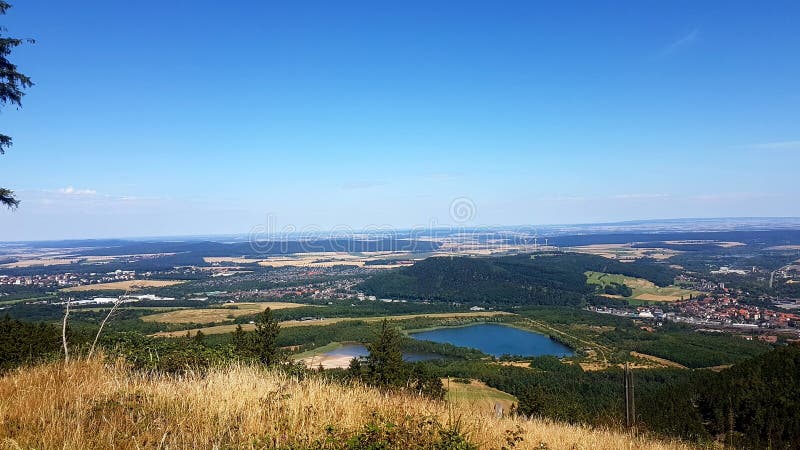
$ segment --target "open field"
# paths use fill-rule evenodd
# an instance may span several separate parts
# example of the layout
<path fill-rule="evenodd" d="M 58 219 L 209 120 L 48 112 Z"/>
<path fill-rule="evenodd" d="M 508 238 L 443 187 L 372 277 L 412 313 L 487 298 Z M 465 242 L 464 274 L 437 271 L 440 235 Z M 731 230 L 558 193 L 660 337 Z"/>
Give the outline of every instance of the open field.
<path fill-rule="evenodd" d="M 406 252 L 365 252 L 359 253 L 337 252 L 311 252 L 306 253 L 272 256 L 261 258 L 229 257 L 204 257 L 205 262 L 213 264 L 223 263 L 240 264 L 256 264 L 267 267 L 283 267 L 292 266 L 313 268 L 318 267 L 330 267 L 340 265 L 350 265 L 362 267 L 369 261 L 388 259 L 400 259 L 406 257 L 411 258 L 411 254 Z M 372 265 L 368 267 L 376 269 L 398 267 L 395 265 Z"/>
<path fill-rule="evenodd" d="M 178 280 L 129 280 L 127 281 L 122 281 L 106 283 L 102 283 L 71 287 L 67 288 L 61 289 L 62 292 L 81 292 L 99 290 L 120 290 L 133 291 L 153 287 L 164 287 L 183 283 L 186 281 Z"/>
<path fill-rule="evenodd" d="M 687 369 L 687 367 L 676 362 L 666 359 L 638 352 L 634 351 L 630 352 L 631 356 L 638 358 L 644 359 L 655 363 L 661 366 L 668 367 Z"/>
<path fill-rule="evenodd" d="M 423 314 L 413 314 L 386 316 L 364 317 L 345 317 L 303 321 L 296 320 L 292 320 L 280 322 L 281 327 L 312 326 L 328 325 L 344 321 L 378 322 L 385 319 L 392 320 L 403 320 L 423 317 L 428 318 L 438 318 L 442 319 L 472 317 L 492 317 L 500 315 L 512 315 L 510 312 L 488 312 L 439 313 Z M 194 334 L 198 331 L 202 331 L 205 335 L 231 333 L 237 328 L 236 324 L 216 326 L 169 332 L 161 332 L 153 334 L 153 336 L 160 337 L 184 337 L 188 331 Z M 254 329 L 256 325 L 250 324 L 242 324 L 242 328 L 246 331 Z"/>
<path fill-rule="evenodd" d="M 570 247 L 571 251 L 596 255 L 612 259 L 623 260 L 633 260 L 645 257 L 661 260 L 669 258 L 681 252 L 664 248 L 635 248 L 628 244 L 596 244 L 592 245 Z"/>
<path fill-rule="evenodd" d="M 10 300 L 0 300 L 0 305 L 7 305 L 5 306 L 22 303 L 33 302 L 41 300 L 51 300 L 57 298 L 55 295 L 43 295 L 45 296 L 32 297 Z M 5 297 L 0 297 L 1 299 Z"/>
<path fill-rule="evenodd" d="M 203 257 L 203 260 L 207 263 L 211 264 L 222 263 L 245 264 L 253 264 L 262 261 L 261 259 L 255 259 L 243 257 Z"/>
<path fill-rule="evenodd" d="M 200 324 L 220 322 L 228 320 L 232 320 L 238 317 L 255 314 L 269 308 L 274 310 L 310 306 L 305 304 L 282 302 L 254 302 L 252 303 L 242 303 L 228 304 L 215 308 L 189 309 L 184 309 L 143 316 L 140 319 L 147 322 L 154 322 L 184 324 L 191 323 Z"/>
<path fill-rule="evenodd" d="M 633 292 L 632 296 L 626 298 L 632 300 L 666 302 L 681 300 L 681 297 L 688 299 L 690 295 L 697 296 L 703 294 L 699 292 L 685 289 L 675 286 L 659 287 L 648 280 L 616 274 L 607 274 L 600 272 L 595 272 L 589 271 L 585 273 L 587 277 L 587 283 L 604 286 L 613 282 L 624 284 L 631 288 Z M 619 296 L 615 296 L 608 295 L 609 297 L 624 298 Z"/>
<path fill-rule="evenodd" d="M 745 243 L 732 241 L 726 241 L 704 240 L 669 240 L 664 242 L 668 244 L 686 245 L 699 244 L 713 244 L 723 248 L 732 248 L 746 245 Z"/>
<path fill-rule="evenodd" d="M 33 252 L 29 254 L 14 255 L 12 254 L 7 256 L 15 256 L 20 259 L 17 261 L 0 265 L 0 268 L 19 268 L 42 267 L 80 263 L 97 264 L 105 263 L 121 259 L 137 258 L 135 259 L 156 258 L 175 254 L 173 253 L 139 254 L 133 255 L 90 256 L 75 256 L 74 253 L 59 252 L 49 252 L 41 254 L 37 252 Z"/>
<path fill-rule="evenodd" d="M 529 449 L 548 448 L 552 450 L 593 449 L 689 450 L 689 446 L 673 441 L 657 441 L 620 432 L 535 419 L 527 420 L 511 417 L 496 418 L 479 404 L 459 403 L 459 408 L 413 395 L 388 393 L 358 384 L 344 385 L 319 377 L 294 378 L 258 367 L 237 365 L 177 376 L 130 372 L 121 365 L 108 364 L 97 358 L 91 360 L 26 367 L 9 373 L 0 379 L 0 448 L 172 448 L 312 448 L 345 449 L 348 441 L 363 434 L 369 423 L 380 428 L 391 422 L 408 440 L 385 448 L 450 448 L 440 440 L 443 434 L 429 424 L 431 419 L 446 429 L 458 424 L 458 432 L 481 449 L 499 448 L 505 442 L 506 430 L 519 430 L 522 440 L 514 448 Z"/>
<path fill-rule="evenodd" d="M 779 246 L 774 246 L 766 248 L 766 250 L 789 250 L 787 251 L 796 250 L 800 250 L 800 245 L 777 245 Z"/>
<path fill-rule="evenodd" d="M 468 383 L 457 382 L 452 379 L 445 378 L 442 381 L 447 391 L 446 400 L 459 406 L 465 406 L 488 412 L 493 412 L 495 408 L 495 404 L 499 404 L 503 409 L 503 411 L 508 412 L 513 404 L 517 403 L 517 399 L 510 394 L 488 386 L 484 383 L 478 380 L 472 380 Z"/>
<path fill-rule="evenodd" d="M 25 259 L 0 265 L 3 268 L 25 268 L 41 266 L 46 267 L 46 266 L 72 264 L 81 261 L 82 258 L 33 258 L 31 259 Z"/>

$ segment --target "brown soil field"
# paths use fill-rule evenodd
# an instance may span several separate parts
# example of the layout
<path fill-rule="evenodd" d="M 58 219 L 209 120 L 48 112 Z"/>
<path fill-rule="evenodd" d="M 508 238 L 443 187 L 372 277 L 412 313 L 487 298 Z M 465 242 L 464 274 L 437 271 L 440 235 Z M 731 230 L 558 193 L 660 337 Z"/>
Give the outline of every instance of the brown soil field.
<path fill-rule="evenodd" d="M 227 304 L 221 307 L 215 308 L 191 309 L 185 309 L 143 316 L 141 320 L 149 322 L 154 322 L 184 324 L 192 323 L 199 324 L 221 322 L 234 319 L 241 316 L 251 315 L 262 311 L 269 308 L 274 310 L 310 306 L 305 304 L 282 302 L 250 302 L 244 303 Z"/>
<path fill-rule="evenodd" d="M 81 260 L 81 258 L 44 258 L 40 259 L 36 258 L 34 259 L 25 259 L 10 263 L 0 265 L 0 267 L 9 268 L 24 268 L 40 266 L 48 266 L 57 265 L 72 264 Z"/>
<path fill-rule="evenodd" d="M 72 287 L 61 289 L 64 292 L 79 292 L 99 290 L 119 290 L 134 291 L 151 287 L 164 287 L 183 283 L 186 281 L 178 280 L 129 280 L 127 281 L 123 281 L 85 285 Z"/>

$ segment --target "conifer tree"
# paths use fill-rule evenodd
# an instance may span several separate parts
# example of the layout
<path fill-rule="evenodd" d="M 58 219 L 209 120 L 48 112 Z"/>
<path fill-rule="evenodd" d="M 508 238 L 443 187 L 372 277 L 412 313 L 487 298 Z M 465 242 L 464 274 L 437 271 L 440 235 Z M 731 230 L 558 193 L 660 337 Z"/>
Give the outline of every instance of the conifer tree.
<path fill-rule="evenodd" d="M 25 89 L 31 87 L 33 84 L 29 77 L 19 72 L 16 65 L 8 59 L 13 49 L 25 42 L 25 40 L 4 36 L 5 28 L 0 25 L 0 106 L 10 105 L 20 107 Z M 19 205 L 19 201 L 12 190 L 5 188 L 0 188 L 0 204 L 12 209 Z M 0 132 L 0 156 L 12 145 L 12 138 Z M 0 15 L 5 15 L 11 5 L 5 1 L 0 0 Z M 31 39 L 26 41 L 33 42 Z"/>
<path fill-rule="evenodd" d="M 402 358 L 401 340 L 401 336 L 397 329 L 393 327 L 389 324 L 388 320 L 384 319 L 377 338 L 374 342 L 367 345 L 369 352 L 367 359 L 367 365 L 371 380 L 375 384 L 383 386 L 399 386 L 407 378 L 405 372 L 405 365 Z"/>
<path fill-rule="evenodd" d="M 248 339 L 248 335 L 243 331 L 241 324 L 237 324 L 235 331 L 232 334 L 232 341 L 236 354 L 242 356 L 252 356 L 252 342 Z"/>
<path fill-rule="evenodd" d="M 281 354 L 277 342 L 277 338 L 280 331 L 280 326 L 274 318 L 270 308 L 266 308 L 263 312 L 259 314 L 256 323 L 256 328 L 253 337 L 253 349 L 258 359 L 264 364 L 268 366 L 278 363 L 281 359 Z"/>

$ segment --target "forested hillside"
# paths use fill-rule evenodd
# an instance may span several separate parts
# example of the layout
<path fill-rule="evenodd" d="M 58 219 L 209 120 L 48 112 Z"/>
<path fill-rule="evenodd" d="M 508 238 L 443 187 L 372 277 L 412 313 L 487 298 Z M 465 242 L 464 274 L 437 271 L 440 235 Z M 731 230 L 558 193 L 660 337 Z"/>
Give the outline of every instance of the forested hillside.
<path fill-rule="evenodd" d="M 705 432 L 707 437 L 716 437 L 738 448 L 761 448 L 784 449 L 796 448 L 800 440 L 800 346 L 796 344 L 774 350 L 740 363 L 719 373 L 708 371 L 696 371 L 688 383 L 668 386 L 641 412 L 649 418 L 648 427 L 670 434 L 694 438 Z"/>
<path fill-rule="evenodd" d="M 649 262 L 624 263 L 594 255 L 571 253 L 544 253 L 535 255 L 522 255 L 488 258 L 458 257 L 441 257 L 429 258 L 411 266 L 376 275 L 362 283 L 361 287 L 367 294 L 385 298 L 421 299 L 436 301 L 474 302 L 491 304 L 554 305 L 578 306 L 594 293 L 594 288 L 587 285 L 584 271 L 593 271 L 614 273 L 647 279 L 660 286 L 671 285 L 675 275 L 674 270 L 665 265 Z"/>

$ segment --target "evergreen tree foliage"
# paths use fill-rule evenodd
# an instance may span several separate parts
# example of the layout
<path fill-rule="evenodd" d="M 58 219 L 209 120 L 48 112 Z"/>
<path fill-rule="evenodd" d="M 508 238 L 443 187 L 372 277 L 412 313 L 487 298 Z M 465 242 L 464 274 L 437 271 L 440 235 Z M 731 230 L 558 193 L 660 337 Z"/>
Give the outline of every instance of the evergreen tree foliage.
<path fill-rule="evenodd" d="M 371 381 L 375 384 L 382 386 L 401 386 L 406 378 L 401 342 L 402 337 L 397 329 L 389 324 L 388 320 L 383 319 L 378 335 L 375 341 L 366 345 L 369 352 L 366 363 Z"/>
<path fill-rule="evenodd" d="M 256 322 L 256 328 L 252 336 L 253 340 L 252 348 L 258 360 L 263 364 L 269 366 L 279 363 L 282 355 L 277 341 L 280 330 L 280 326 L 278 322 L 274 317 L 270 308 L 266 308 L 263 312 L 258 315 Z"/>
<path fill-rule="evenodd" d="M 29 77 L 19 72 L 17 66 L 10 62 L 8 58 L 14 48 L 26 41 L 21 39 L 4 36 L 6 29 L 0 25 L 0 107 L 9 104 L 20 107 L 25 88 L 30 88 L 33 84 Z M 19 205 L 19 201 L 12 190 L 5 188 L 0 188 L 0 204 L 9 208 L 15 208 Z M 12 138 L 0 132 L 0 155 L 12 145 Z M 5 15 L 11 5 L 4 1 L 0 0 L 0 15 Z"/>

